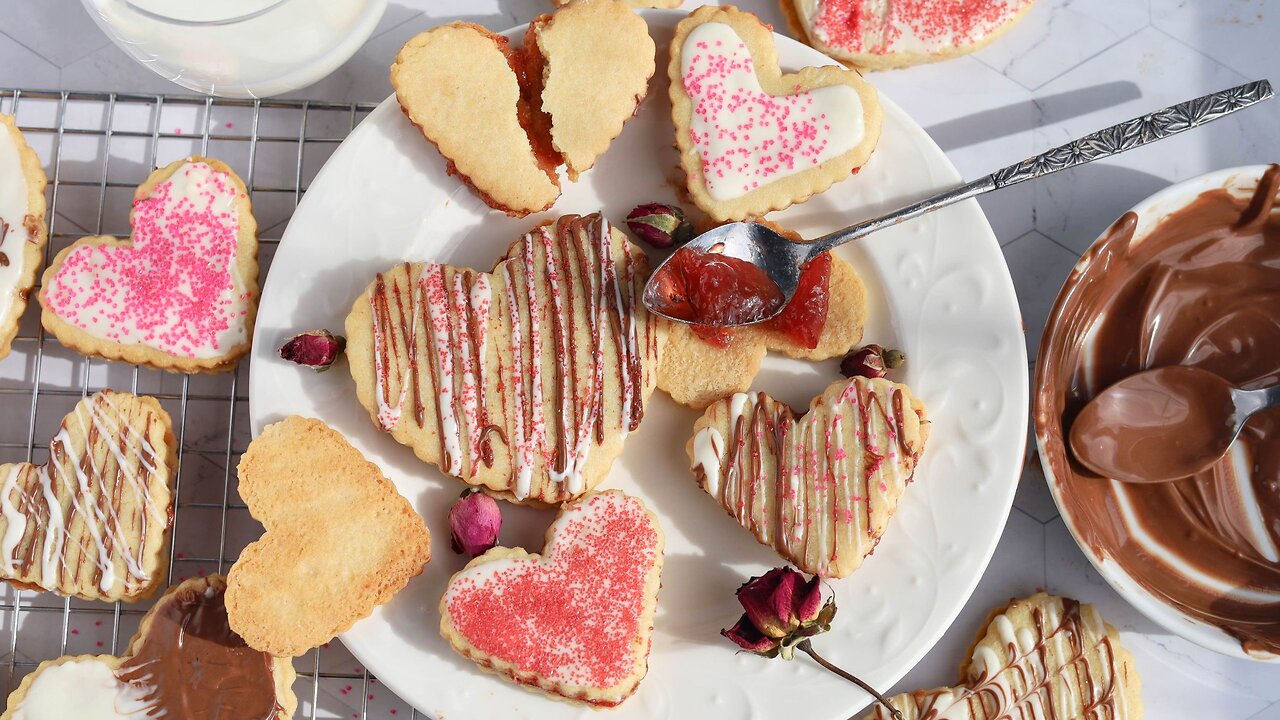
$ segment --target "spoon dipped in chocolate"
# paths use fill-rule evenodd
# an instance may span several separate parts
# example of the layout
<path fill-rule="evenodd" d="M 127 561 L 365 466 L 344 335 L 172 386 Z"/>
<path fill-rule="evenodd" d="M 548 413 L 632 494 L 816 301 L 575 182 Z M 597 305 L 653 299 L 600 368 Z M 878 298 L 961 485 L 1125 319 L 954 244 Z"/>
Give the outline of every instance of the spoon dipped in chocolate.
<path fill-rule="evenodd" d="M 1070 447 L 1078 462 L 1102 476 L 1126 482 L 1143 483 L 1167 482 L 1184 478 L 1205 470 L 1225 455 L 1249 418 L 1257 412 L 1280 405 L 1280 385 L 1256 390 L 1237 389 L 1215 373 L 1193 367 L 1172 366 L 1140 372 L 1111 386 L 1086 405 L 1070 427 Z"/>

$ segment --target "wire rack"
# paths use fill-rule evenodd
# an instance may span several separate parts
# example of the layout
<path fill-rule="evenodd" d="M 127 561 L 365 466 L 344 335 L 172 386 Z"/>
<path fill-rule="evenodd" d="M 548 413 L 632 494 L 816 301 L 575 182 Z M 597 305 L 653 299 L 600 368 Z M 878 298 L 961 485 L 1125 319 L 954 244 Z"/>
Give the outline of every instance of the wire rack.
<path fill-rule="evenodd" d="M 191 96 L 0 89 L 0 112 L 11 114 L 44 163 L 48 178 L 49 238 L 45 261 L 81 236 L 105 234 L 128 236 L 128 214 L 134 190 L 153 168 L 194 153 L 215 157 L 233 167 L 249 186 L 260 233 L 260 264 L 265 278 L 281 234 L 309 183 L 339 143 L 374 106 L 311 101 L 229 100 Z M 83 357 L 45 336 L 33 295 L 10 356 L 0 362 L 0 462 L 45 462 L 48 442 L 63 418 L 79 400 L 104 387 L 158 398 L 174 420 L 180 467 L 175 482 L 176 503 L 168 569 L 170 584 L 197 575 L 227 572 L 244 546 L 262 532 L 238 496 L 235 467 L 249 440 L 247 358 L 232 374 L 185 376 Z M 109 605 L 2 587 L 0 599 L 0 637 L 7 694 L 42 661 L 68 654 L 122 653 L 151 603 Z M 299 718 L 423 718 L 384 688 L 337 642 L 296 659 Z"/>

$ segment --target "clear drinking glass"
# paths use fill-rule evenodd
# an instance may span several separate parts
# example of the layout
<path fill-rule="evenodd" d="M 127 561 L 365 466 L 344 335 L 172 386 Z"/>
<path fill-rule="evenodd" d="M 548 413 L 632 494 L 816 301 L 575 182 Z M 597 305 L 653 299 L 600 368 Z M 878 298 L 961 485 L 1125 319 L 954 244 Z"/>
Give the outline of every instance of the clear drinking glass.
<path fill-rule="evenodd" d="M 387 0 L 81 0 L 89 14 L 119 47 L 161 76 L 191 90 L 228 97 L 264 97 L 283 93 L 314 83 L 344 63 L 367 40 L 385 10 Z"/>

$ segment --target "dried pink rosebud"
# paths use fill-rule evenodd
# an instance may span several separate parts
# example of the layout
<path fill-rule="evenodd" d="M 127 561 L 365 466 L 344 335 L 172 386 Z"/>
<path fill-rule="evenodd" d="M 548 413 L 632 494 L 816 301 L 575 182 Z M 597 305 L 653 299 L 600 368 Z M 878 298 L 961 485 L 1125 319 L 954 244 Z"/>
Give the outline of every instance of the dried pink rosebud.
<path fill-rule="evenodd" d="M 496 545 L 502 522 L 501 512 L 497 502 L 493 498 L 474 488 L 468 488 L 453 504 L 448 515 L 451 537 L 451 546 L 454 552 L 475 557 L 485 552 Z"/>
<path fill-rule="evenodd" d="M 639 205 L 629 213 L 626 219 L 626 226 L 637 238 L 658 249 L 665 249 L 684 243 L 692 236 L 693 228 L 686 220 L 684 211 L 680 207 L 656 203 Z"/>
<path fill-rule="evenodd" d="M 753 625 L 749 617 L 745 613 L 732 628 L 721 630 L 721 634 L 743 649 L 767 657 L 775 657 L 779 651 L 779 641 L 764 634 Z"/>
<path fill-rule="evenodd" d="M 878 378 L 885 377 L 888 370 L 901 366 L 905 361 L 905 356 L 901 351 L 893 349 L 888 350 L 877 344 L 869 344 L 846 355 L 841 362 L 840 371 L 845 377 L 857 377 Z"/>
<path fill-rule="evenodd" d="M 736 596 L 746 612 L 735 626 L 721 633 L 744 649 L 770 657 L 780 654 L 790 660 L 796 645 L 804 639 L 828 630 L 836 609 L 833 598 L 823 604 L 820 580 L 817 576 L 807 580 L 803 574 L 789 567 L 780 567 L 771 570 L 762 576 L 752 578 L 737 589 Z"/>
<path fill-rule="evenodd" d="M 346 341 L 344 337 L 334 335 L 327 330 L 306 331 L 290 338 L 278 349 L 279 356 L 286 360 L 309 367 L 318 372 L 326 370 L 335 362 L 345 349 Z"/>

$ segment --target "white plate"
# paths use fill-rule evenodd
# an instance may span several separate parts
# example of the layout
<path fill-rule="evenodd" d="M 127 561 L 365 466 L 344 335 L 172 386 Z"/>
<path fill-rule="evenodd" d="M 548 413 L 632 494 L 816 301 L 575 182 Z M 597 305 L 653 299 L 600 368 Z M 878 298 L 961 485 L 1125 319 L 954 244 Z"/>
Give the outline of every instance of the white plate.
<path fill-rule="evenodd" d="M 1170 631 L 1201 646 L 1232 657 L 1280 663 L 1280 655 L 1265 653 L 1250 654 L 1245 652 L 1239 639 L 1220 628 L 1188 615 L 1164 598 L 1151 592 L 1137 582 L 1119 562 L 1081 541 L 1075 518 L 1061 497 L 1062 489 L 1054 477 L 1048 458 L 1058 452 L 1057 448 L 1048 447 L 1047 430 L 1037 429 L 1037 446 L 1049 487 L 1065 523 L 1083 552 L 1101 575 L 1122 597 L 1150 619 Z M 1140 217 L 1134 236 L 1135 242 L 1144 237 L 1170 214 L 1181 209 L 1204 192 L 1225 188 L 1243 195 L 1252 195 L 1268 165 L 1258 165 L 1220 170 L 1183 181 L 1154 194 L 1130 209 Z M 1073 272 L 1082 272 L 1094 254 L 1087 251 Z M 1107 236 L 1105 231 L 1095 244 Z M 1048 337 L 1050 333 L 1047 328 L 1043 336 Z"/>
<path fill-rule="evenodd" d="M 285 234 L 264 290 L 254 343 L 250 409 L 255 431 L 289 413 L 320 417 L 339 430 L 386 472 L 434 531 L 433 561 L 407 589 L 342 636 L 348 647 L 387 687 L 434 718 L 603 717 L 502 682 L 455 654 L 439 636 L 437 606 L 447 578 L 465 563 L 448 549 L 447 509 L 463 485 L 424 464 L 372 425 L 345 367 L 320 375 L 277 359 L 274 351 L 286 337 L 305 328 L 341 328 L 352 302 L 376 273 L 404 259 L 445 261 L 488 269 L 510 243 L 548 214 L 518 220 L 490 211 L 444 169 L 444 162 L 407 121 L 392 97 L 371 114 L 333 155 L 305 196 Z M 1014 495 L 1026 441 L 1028 386 L 1026 356 L 1014 289 L 996 239 L 975 201 L 970 201 L 881 233 L 841 253 L 855 264 L 868 288 L 871 317 L 865 339 L 906 350 L 905 379 L 928 404 L 933 426 L 923 461 L 876 553 L 849 579 L 828 583 L 840 606 L 834 628 L 815 643 L 831 659 L 880 688 L 890 687 L 930 649 L 965 603 L 996 546 Z M 770 661 L 742 653 L 717 634 L 740 615 L 733 591 L 747 578 L 783 562 L 741 528 L 695 485 L 683 448 L 696 415 L 656 393 L 639 429 L 600 488 L 619 488 L 643 498 L 662 520 L 668 548 L 648 676 L 631 699 L 608 715 L 618 718 L 778 718 L 803 705 L 806 720 L 842 720 L 868 703 L 867 695 L 808 661 Z M 937 146 L 899 108 L 886 100 L 883 138 L 872 160 L 859 174 L 774 218 L 807 235 L 829 230 L 956 183 L 960 177 Z M 566 183 L 556 213 L 603 211 L 616 223 L 638 202 L 675 200 L 670 181 L 677 176 L 662 49 L 658 75 L 641 111 L 598 164 L 576 184 Z M 770 358 L 756 385 L 801 407 L 837 376 L 836 361 L 817 364 Z M 537 550 L 552 513 L 504 505 L 503 543 Z M 818 52 L 779 35 L 778 50 L 784 68 L 832 63 Z M 680 12 L 644 12 L 661 49 L 666 47 Z"/>

